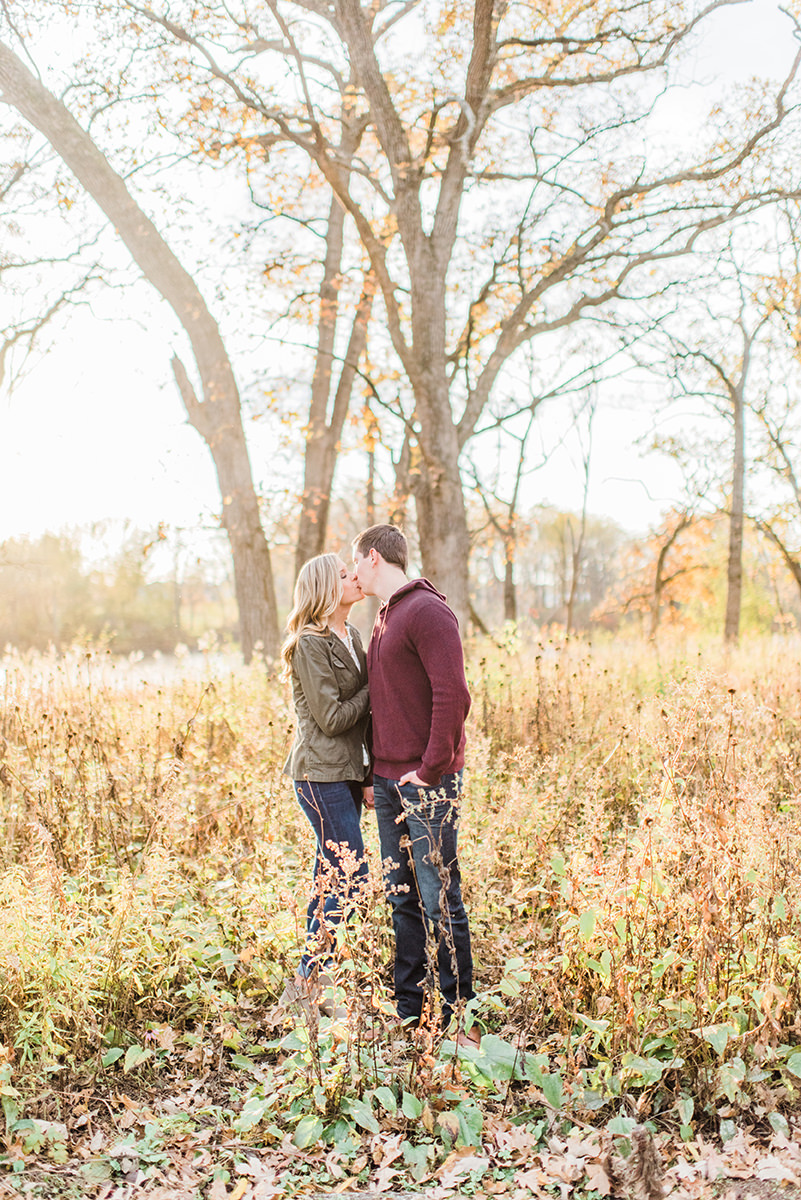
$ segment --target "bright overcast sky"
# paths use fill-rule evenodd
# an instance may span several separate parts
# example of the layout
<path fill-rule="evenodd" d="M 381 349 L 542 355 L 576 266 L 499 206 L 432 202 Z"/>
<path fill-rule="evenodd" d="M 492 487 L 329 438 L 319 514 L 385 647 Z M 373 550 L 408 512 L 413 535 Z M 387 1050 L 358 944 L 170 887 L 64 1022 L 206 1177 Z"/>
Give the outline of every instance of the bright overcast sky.
<path fill-rule="evenodd" d="M 105 320 L 83 308 L 72 317 L 61 340 L 37 365 L 14 393 L 0 392 L 0 539 L 111 519 L 127 519 L 144 529 L 162 521 L 172 526 L 190 527 L 209 520 L 220 504 L 210 457 L 196 432 L 188 425 L 168 368 L 172 348 L 155 321 L 149 330 L 131 321 Z M 622 397 L 614 409 L 600 412 L 596 421 L 589 507 L 637 530 L 656 520 L 676 494 L 676 480 L 668 464 L 657 458 L 644 465 L 634 441 L 648 426 L 636 402 Z M 755 0 L 746 6 L 722 9 L 710 23 L 710 30 L 695 57 L 695 77 L 715 82 L 783 71 L 793 47 L 788 23 L 773 0 Z M 579 446 L 568 443 L 562 454 L 535 476 L 533 499 L 573 508 L 582 502 Z M 695 88 L 684 95 L 677 109 L 677 121 L 696 120 L 709 101 Z M 270 448 L 252 444 L 254 475 L 259 484 L 270 472 Z"/>

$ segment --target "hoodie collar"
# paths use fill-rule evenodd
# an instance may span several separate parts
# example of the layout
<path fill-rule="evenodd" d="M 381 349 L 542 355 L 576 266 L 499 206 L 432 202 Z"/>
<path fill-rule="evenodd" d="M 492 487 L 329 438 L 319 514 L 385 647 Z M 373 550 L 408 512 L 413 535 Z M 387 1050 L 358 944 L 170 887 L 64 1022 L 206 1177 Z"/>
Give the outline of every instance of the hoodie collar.
<path fill-rule="evenodd" d="M 380 611 L 384 611 L 398 602 L 413 591 L 418 590 L 427 591 L 435 595 L 445 603 L 446 597 L 436 589 L 430 581 L 424 578 L 416 578 L 408 581 L 396 590 L 382 606 Z"/>

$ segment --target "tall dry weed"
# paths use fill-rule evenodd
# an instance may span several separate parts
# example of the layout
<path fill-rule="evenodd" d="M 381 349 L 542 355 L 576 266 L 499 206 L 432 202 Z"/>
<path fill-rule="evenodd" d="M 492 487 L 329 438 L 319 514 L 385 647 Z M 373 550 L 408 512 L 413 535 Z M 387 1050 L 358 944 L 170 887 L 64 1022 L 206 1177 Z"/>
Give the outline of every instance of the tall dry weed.
<path fill-rule="evenodd" d="M 795 867 L 801 763 L 801 702 L 795 645 L 762 640 L 725 655 L 717 646 L 544 640 L 535 646 L 476 653 L 469 665 L 474 698 L 459 850 L 476 951 L 479 1012 L 486 1025 L 530 1049 L 546 1049 L 587 1094 L 626 1079 L 645 1089 L 710 1086 L 715 1046 L 764 1057 L 799 1038 L 799 879 Z M 292 730 L 287 694 L 257 669 L 156 683 L 115 676 L 113 665 L 77 656 L 61 661 L 8 663 L 2 686 L 0 793 L 0 1038 L 34 1069 L 62 1070 L 147 1039 L 152 1023 L 187 1036 L 199 1028 L 233 1027 L 239 1002 L 269 1008 L 300 955 L 315 843 L 281 770 Z M 364 819 L 374 887 L 363 921 L 343 926 L 338 982 L 358 1016 L 352 1062 L 365 1064 L 384 1025 L 391 940 L 388 912 L 380 898 L 378 842 L 370 816 Z M 336 1096 L 346 1083 L 324 1079 L 320 1084 Z"/>
<path fill-rule="evenodd" d="M 526 984 L 509 999 L 508 1028 L 524 1025 L 533 1044 L 553 1036 L 582 1044 L 578 1058 L 645 1056 L 661 1038 L 689 1061 L 704 1048 L 697 1030 L 731 1022 L 732 1036 L 777 1043 L 791 1034 L 798 1005 L 798 917 L 801 898 L 794 851 L 799 835 L 797 785 L 801 744 L 801 703 L 795 654 L 761 643 L 728 656 L 715 647 L 674 646 L 671 653 L 608 645 L 595 648 L 575 643 L 537 647 L 536 655 L 497 665 L 494 680 L 482 662 L 468 795 L 466 868 L 486 977 L 500 981 L 509 961 L 524 955 Z"/>

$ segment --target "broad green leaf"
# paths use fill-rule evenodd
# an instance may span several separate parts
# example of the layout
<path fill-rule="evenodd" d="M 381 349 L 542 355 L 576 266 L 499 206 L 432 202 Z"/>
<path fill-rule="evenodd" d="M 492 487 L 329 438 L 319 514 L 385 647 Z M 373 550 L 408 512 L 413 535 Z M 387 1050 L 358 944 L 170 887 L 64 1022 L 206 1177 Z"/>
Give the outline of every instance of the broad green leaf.
<path fill-rule="evenodd" d="M 607 1125 L 607 1130 L 615 1136 L 629 1137 L 632 1130 L 637 1124 L 636 1118 L 619 1115 L 609 1121 Z"/>
<path fill-rule="evenodd" d="M 123 1066 L 126 1073 L 134 1069 L 152 1057 L 153 1051 L 138 1045 L 131 1045 L 126 1052 Z"/>
<path fill-rule="evenodd" d="M 563 1086 L 561 1076 L 556 1072 L 545 1076 L 542 1078 L 542 1090 L 547 1103 L 555 1110 L 560 1109 L 563 1101 Z"/>
<path fill-rule="evenodd" d="M 410 1120 L 417 1120 L 421 1117 L 423 1110 L 423 1106 L 422 1102 L 408 1092 L 404 1092 L 403 1095 L 401 1108 L 404 1116 Z"/>
<path fill-rule="evenodd" d="M 270 1102 L 261 1097 L 251 1096 L 245 1103 L 238 1117 L 232 1125 L 237 1132 L 248 1132 L 260 1123 L 270 1107 Z"/>
<path fill-rule="evenodd" d="M 461 1101 L 454 1111 L 459 1123 L 459 1132 L 456 1145 L 465 1146 L 481 1146 L 481 1136 L 483 1125 L 483 1116 L 479 1108 L 473 1103 Z"/>
<path fill-rule="evenodd" d="M 326 1141 L 332 1143 L 339 1154 L 348 1159 L 354 1157 L 361 1145 L 361 1136 L 356 1130 L 352 1122 L 341 1116 L 324 1130 L 324 1137 Z"/>
<path fill-rule="evenodd" d="M 370 1105 L 363 1100 L 353 1098 L 342 1101 L 342 1109 L 354 1119 L 356 1123 L 369 1132 L 376 1134 L 380 1132 L 380 1128 Z"/>
<path fill-rule="evenodd" d="M 789 1139 L 790 1136 L 790 1127 L 785 1117 L 780 1112 L 771 1112 L 768 1117 L 770 1123 L 774 1131 Z"/>
<path fill-rule="evenodd" d="M 627 1053 L 623 1055 L 621 1070 L 621 1076 L 634 1083 L 641 1083 L 646 1086 L 658 1082 L 661 1078 L 666 1065 L 659 1059 L 652 1057 L 647 1058 L 637 1055 Z"/>
<path fill-rule="evenodd" d="M 566 865 L 564 857 L 560 853 L 555 853 L 551 858 L 550 863 L 553 873 L 558 877 L 564 877 L 566 873 Z"/>
<path fill-rule="evenodd" d="M 483 1037 L 475 1061 L 482 1073 L 494 1080 L 510 1080 L 513 1076 L 519 1079 L 523 1077 L 524 1053 L 503 1039 L 495 1035 L 488 1034 Z"/>
<path fill-rule="evenodd" d="M 745 1078 L 746 1068 L 741 1058 L 735 1058 L 730 1062 L 722 1064 L 719 1071 L 720 1086 L 730 1102 L 734 1102 L 738 1097 L 740 1090 L 740 1085 Z"/>
<path fill-rule="evenodd" d="M 297 1127 L 292 1140 L 296 1147 L 301 1150 L 306 1149 L 320 1141 L 323 1131 L 323 1122 L 316 1116 L 309 1115 L 302 1118 Z"/>
<path fill-rule="evenodd" d="M 239 1054 L 233 1054 L 231 1057 L 231 1062 L 233 1066 L 243 1070 L 254 1071 L 252 1070 L 260 1071 L 261 1069 L 247 1056 Z"/>
<path fill-rule="evenodd" d="M 420 1182 L 428 1172 L 428 1164 L 433 1148 L 430 1144 L 422 1144 L 414 1145 L 406 1140 L 402 1145 L 405 1165 L 410 1168 L 410 1173 L 415 1182 Z"/>
<path fill-rule="evenodd" d="M 390 1115 L 394 1115 L 397 1111 L 397 1100 L 393 1091 L 389 1087 L 381 1086 L 374 1090 L 374 1095 L 382 1106 Z"/>
<path fill-rule="evenodd" d="M 730 1025 L 724 1024 L 716 1024 L 699 1028 L 695 1032 L 699 1034 L 719 1055 L 723 1054 L 733 1031 Z"/>
<path fill-rule="evenodd" d="M 598 974 L 602 981 L 608 986 L 611 978 L 611 968 L 612 958 L 611 953 L 608 949 L 603 951 L 599 960 L 588 956 L 587 961 L 587 965 Z"/>
<path fill-rule="evenodd" d="M 18 1121 L 21 1109 L 18 1100 L 13 1096 L 3 1094 L 0 1103 L 2 1107 L 6 1128 L 9 1129 L 14 1123 Z"/>
<path fill-rule="evenodd" d="M 596 923 L 596 911 L 593 909 L 588 909 L 581 913 L 579 919 L 579 932 L 582 940 L 587 941 L 591 938 L 594 932 Z"/>
<path fill-rule="evenodd" d="M 737 1126 L 733 1120 L 727 1119 L 723 1119 L 720 1123 L 720 1130 L 721 1140 L 724 1142 L 730 1141 L 738 1132 Z"/>
<path fill-rule="evenodd" d="M 110 1066 L 120 1058 L 125 1053 L 122 1047 L 111 1047 L 102 1057 L 101 1061 L 103 1066 L 106 1067 Z"/>
<path fill-rule="evenodd" d="M 546 1074 L 548 1069 L 548 1057 L 544 1054 L 525 1054 L 524 1071 L 525 1077 L 537 1086 L 542 1087 L 543 1078 Z"/>
<path fill-rule="evenodd" d="M 785 1064 L 786 1068 L 794 1075 L 801 1078 L 801 1051 L 797 1051 L 789 1056 Z"/>
<path fill-rule="evenodd" d="M 285 1036 L 280 1042 L 281 1048 L 290 1051 L 306 1050 L 309 1044 L 308 1032 L 303 1026 L 299 1026 Z"/>
<path fill-rule="evenodd" d="M 668 950 L 661 958 L 653 963 L 651 971 L 652 976 L 655 980 L 660 978 L 668 968 L 674 964 L 677 960 L 678 956 L 674 950 Z"/>
<path fill-rule="evenodd" d="M 577 1017 L 589 1030 L 598 1034 L 605 1033 L 609 1026 L 609 1021 L 605 1019 L 592 1019 L 578 1012 Z"/>

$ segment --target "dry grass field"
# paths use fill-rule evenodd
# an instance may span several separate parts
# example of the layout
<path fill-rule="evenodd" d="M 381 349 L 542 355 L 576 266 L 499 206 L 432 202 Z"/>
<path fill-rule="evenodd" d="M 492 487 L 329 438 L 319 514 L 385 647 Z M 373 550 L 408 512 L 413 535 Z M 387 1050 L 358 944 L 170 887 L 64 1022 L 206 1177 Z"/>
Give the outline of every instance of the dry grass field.
<path fill-rule="evenodd" d="M 475 945 L 479 995 L 470 1014 L 485 1032 L 481 1052 L 461 1051 L 432 1029 L 409 1042 L 394 1027 L 389 988 L 391 937 L 371 816 L 365 818 L 373 874 L 358 916 L 342 933 L 336 982 L 348 1017 L 306 1024 L 286 1019 L 275 1003 L 297 959 L 314 847 L 280 770 L 293 729 L 285 692 L 263 667 L 149 675 L 141 667 L 79 650 L 61 660 L 6 658 L 0 682 L 0 1091 L 4 1120 L 1 1195 L 265 1197 L 320 1193 L 540 1196 L 705 1194 L 715 1177 L 759 1178 L 764 1188 L 801 1179 L 795 1127 L 801 1086 L 799 800 L 801 793 L 801 642 L 788 638 L 753 640 L 728 653 L 714 643 L 554 640 L 527 646 L 471 647 L 469 670 L 473 695 L 461 851 Z"/>

